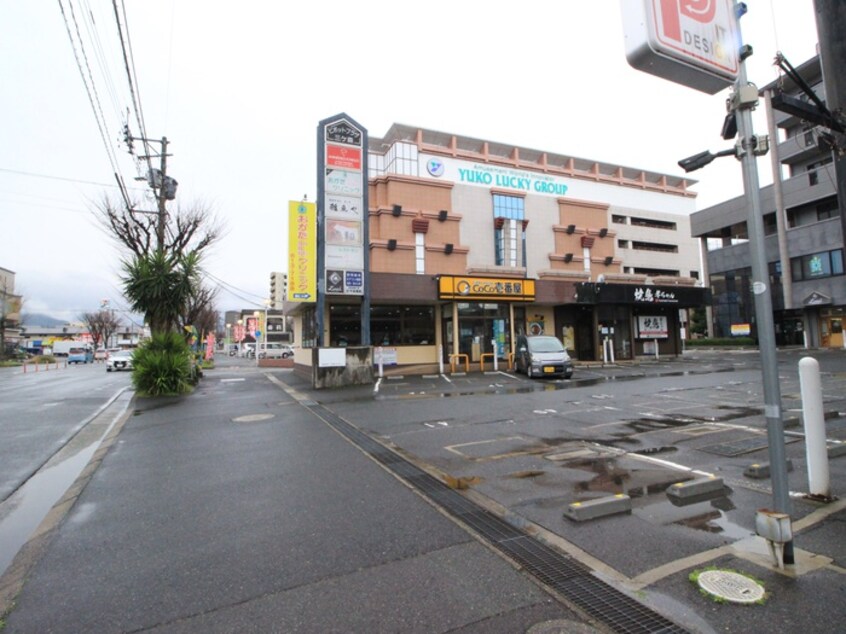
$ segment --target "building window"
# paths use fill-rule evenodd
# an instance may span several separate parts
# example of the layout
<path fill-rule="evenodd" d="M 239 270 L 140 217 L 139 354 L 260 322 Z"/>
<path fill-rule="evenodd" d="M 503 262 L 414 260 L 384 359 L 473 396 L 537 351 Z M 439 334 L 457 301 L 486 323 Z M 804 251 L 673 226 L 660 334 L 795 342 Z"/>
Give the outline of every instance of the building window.
<path fill-rule="evenodd" d="M 434 308 L 430 306 L 415 306 L 371 306 L 370 328 L 374 345 L 432 345 L 435 341 L 435 325 Z"/>
<path fill-rule="evenodd" d="M 656 251 L 670 253 L 677 253 L 679 249 L 677 245 L 637 241 L 631 241 L 632 249 L 637 250 Z"/>
<path fill-rule="evenodd" d="M 625 249 L 629 248 L 629 241 L 620 239 L 619 241 L 618 239 L 618 248 Z"/>
<path fill-rule="evenodd" d="M 425 273 L 425 234 L 421 233 L 415 233 L 415 252 L 416 274 L 420 275 Z"/>
<path fill-rule="evenodd" d="M 835 250 L 811 254 L 791 259 L 791 265 L 792 281 L 798 281 L 810 280 L 844 274 L 843 249 Z"/>
<path fill-rule="evenodd" d="M 359 305 L 337 304 L 329 306 L 329 335 L 331 347 L 338 347 L 357 346 L 361 345 L 361 314 Z"/>
<path fill-rule="evenodd" d="M 623 215 L 618 215 L 614 214 L 616 215 L 612 215 L 612 223 L 619 224 L 627 224 L 627 217 Z"/>
<path fill-rule="evenodd" d="M 679 271 L 677 270 L 653 268 L 633 267 L 633 273 L 640 275 L 646 275 L 650 277 L 658 277 L 662 276 L 679 277 Z"/>
<path fill-rule="evenodd" d="M 525 214 L 524 207 L 524 199 L 521 197 L 493 194 L 493 214 L 495 222 L 494 226 L 495 262 L 497 266 L 526 267 L 526 238 L 523 222 Z"/>
<path fill-rule="evenodd" d="M 673 222 L 644 218 L 632 217 L 630 223 L 633 226 L 652 228 L 666 230 L 671 230 L 675 231 L 677 228 L 677 224 Z"/>

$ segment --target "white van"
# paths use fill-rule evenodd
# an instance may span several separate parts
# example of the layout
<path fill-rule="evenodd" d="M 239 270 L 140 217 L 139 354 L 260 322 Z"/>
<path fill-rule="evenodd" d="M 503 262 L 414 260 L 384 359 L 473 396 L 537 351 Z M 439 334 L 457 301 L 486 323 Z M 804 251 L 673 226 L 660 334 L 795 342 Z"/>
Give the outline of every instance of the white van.
<path fill-rule="evenodd" d="M 286 359 L 292 357 L 294 354 L 293 348 L 287 344 L 273 342 L 265 345 L 261 346 L 259 353 L 259 358 L 277 358 Z"/>

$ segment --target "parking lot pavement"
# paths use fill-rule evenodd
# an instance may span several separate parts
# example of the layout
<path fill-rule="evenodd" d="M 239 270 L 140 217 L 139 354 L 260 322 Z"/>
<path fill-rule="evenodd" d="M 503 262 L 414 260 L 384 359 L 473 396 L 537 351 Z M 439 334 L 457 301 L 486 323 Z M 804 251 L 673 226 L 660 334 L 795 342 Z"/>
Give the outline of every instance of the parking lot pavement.
<path fill-rule="evenodd" d="M 311 393 L 355 427 L 394 450 L 493 513 L 591 567 L 600 576 L 692 631 L 761 631 L 769 627 L 808 632 L 832 630 L 811 615 L 822 608 L 836 621 L 846 617 L 843 589 L 846 585 L 846 504 L 837 498 L 846 479 L 846 458 L 836 453 L 829 462 L 833 495 L 827 500 L 810 497 L 806 450 L 801 424 L 802 400 L 797 366 L 800 359 L 811 354 L 820 361 L 827 436 L 833 448 L 846 439 L 846 355 L 839 351 L 779 351 L 779 372 L 785 427 L 785 453 L 791 468 L 789 474 L 794 563 L 780 569 L 766 541 L 757 535 L 757 510 L 773 508 L 773 494 L 768 477 L 757 477 L 768 464 L 769 452 L 758 355 L 747 351 L 696 351 L 675 359 L 654 359 L 616 365 L 586 364 L 578 366 L 572 380 L 537 380 L 507 372 L 395 377 L 379 380 L 369 398 L 353 398 L 341 403 L 340 394 Z M 710 567 L 741 572 L 760 580 L 768 592 L 766 605 L 742 609 L 704 597 L 687 576 Z M 625 495 L 632 506 L 625 512 L 573 520 L 571 504 L 599 502 Z M 703 480 L 708 491 L 682 499 L 667 494 L 678 483 L 697 487 Z"/>

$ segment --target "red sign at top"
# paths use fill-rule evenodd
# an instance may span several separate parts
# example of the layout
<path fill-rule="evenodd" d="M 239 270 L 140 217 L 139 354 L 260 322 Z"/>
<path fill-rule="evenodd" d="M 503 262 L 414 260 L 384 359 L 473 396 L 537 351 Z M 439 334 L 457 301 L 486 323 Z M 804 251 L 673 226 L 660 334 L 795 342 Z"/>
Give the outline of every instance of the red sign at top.
<path fill-rule="evenodd" d="M 361 170 L 362 160 L 362 154 L 360 148 L 327 144 L 326 149 L 326 165 L 339 168 Z"/>

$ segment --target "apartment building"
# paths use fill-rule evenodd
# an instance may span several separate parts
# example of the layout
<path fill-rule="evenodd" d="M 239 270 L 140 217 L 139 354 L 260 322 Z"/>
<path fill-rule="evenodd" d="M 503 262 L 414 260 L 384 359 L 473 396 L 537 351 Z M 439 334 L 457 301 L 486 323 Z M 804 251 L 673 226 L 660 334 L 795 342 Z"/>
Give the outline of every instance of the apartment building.
<path fill-rule="evenodd" d="M 843 323 L 846 312 L 846 278 L 844 274 L 844 251 L 843 226 L 839 211 L 832 147 L 826 142 L 826 130 L 790 114 L 769 107 L 768 111 L 779 139 L 771 139 L 771 148 L 786 174 L 759 191 L 765 231 L 764 243 L 769 269 L 777 344 L 839 348 L 844 346 Z M 691 218 L 693 235 L 701 240 L 706 257 L 707 279 L 712 292 L 710 311 L 712 335 L 726 337 L 739 332 L 756 335 L 747 224 L 747 207 L 745 195 L 696 212 Z M 825 89 L 819 57 L 815 57 L 796 68 L 796 72 L 821 100 L 825 102 Z M 794 80 L 786 77 L 761 89 L 761 95 L 783 93 L 810 102 L 809 98 Z"/>

